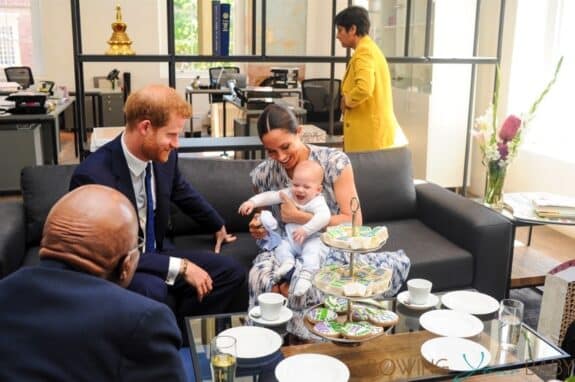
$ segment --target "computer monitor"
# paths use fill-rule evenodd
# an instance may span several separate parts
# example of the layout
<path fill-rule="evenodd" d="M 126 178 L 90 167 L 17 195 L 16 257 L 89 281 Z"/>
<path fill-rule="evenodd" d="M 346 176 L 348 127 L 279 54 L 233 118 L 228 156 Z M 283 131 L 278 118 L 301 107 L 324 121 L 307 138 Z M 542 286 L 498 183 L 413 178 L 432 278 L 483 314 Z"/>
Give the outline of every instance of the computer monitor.
<path fill-rule="evenodd" d="M 20 66 L 22 67 L 8 67 L 4 68 L 6 80 L 10 82 L 15 82 L 19 84 L 24 89 L 28 89 L 34 82 L 32 72 L 30 67 Z"/>
<path fill-rule="evenodd" d="M 239 73 L 227 72 L 223 69 L 220 79 L 219 83 L 221 87 L 230 87 L 228 83 L 233 82 L 233 86 L 239 88 L 245 88 L 247 84 L 247 79 L 245 73 Z"/>

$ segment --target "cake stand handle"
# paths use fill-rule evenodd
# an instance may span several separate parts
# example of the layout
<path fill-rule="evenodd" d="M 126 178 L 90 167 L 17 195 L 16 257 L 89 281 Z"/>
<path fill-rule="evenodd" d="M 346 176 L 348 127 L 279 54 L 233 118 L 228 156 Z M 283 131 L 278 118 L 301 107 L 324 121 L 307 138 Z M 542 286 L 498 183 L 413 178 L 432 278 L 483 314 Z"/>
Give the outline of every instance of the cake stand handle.
<path fill-rule="evenodd" d="M 350 263 L 349 265 L 350 271 L 349 275 L 353 280 L 354 272 L 354 257 L 355 253 L 353 252 L 349 252 Z"/>
<path fill-rule="evenodd" d="M 347 301 L 347 322 L 352 322 L 352 301 L 353 300 L 349 299 Z"/>
<path fill-rule="evenodd" d="M 350 209 L 352 213 L 352 219 L 351 223 L 352 229 L 352 236 L 354 237 L 359 235 L 356 218 L 357 218 L 357 212 L 359 211 L 360 207 L 359 201 L 357 197 L 355 197 L 355 196 L 351 198 L 350 203 Z"/>

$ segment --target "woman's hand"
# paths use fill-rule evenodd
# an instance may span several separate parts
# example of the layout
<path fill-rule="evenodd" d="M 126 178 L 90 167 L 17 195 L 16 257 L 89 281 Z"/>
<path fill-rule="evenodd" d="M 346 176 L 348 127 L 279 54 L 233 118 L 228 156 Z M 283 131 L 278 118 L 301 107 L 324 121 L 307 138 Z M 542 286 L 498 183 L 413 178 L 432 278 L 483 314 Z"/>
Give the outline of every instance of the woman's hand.
<path fill-rule="evenodd" d="M 249 231 L 251 235 L 254 239 L 259 240 L 263 239 L 266 237 L 267 233 L 266 229 L 263 226 L 260 219 L 260 213 L 256 213 L 253 217 L 249 224 Z"/>
<path fill-rule="evenodd" d="M 215 233 L 216 242 L 214 252 L 218 254 L 220 253 L 222 244 L 226 243 L 230 243 L 236 240 L 238 238 L 234 235 L 230 234 L 228 234 L 224 225 L 220 230 Z"/>
<path fill-rule="evenodd" d="M 280 197 L 282 201 L 281 206 L 281 220 L 285 223 L 300 223 L 300 219 L 298 219 L 300 212 L 295 203 L 295 202 L 284 193 L 280 191 Z"/>
<path fill-rule="evenodd" d="M 345 96 L 342 95 L 340 99 L 340 110 L 344 115 L 347 108 L 347 106 L 345 100 Z"/>

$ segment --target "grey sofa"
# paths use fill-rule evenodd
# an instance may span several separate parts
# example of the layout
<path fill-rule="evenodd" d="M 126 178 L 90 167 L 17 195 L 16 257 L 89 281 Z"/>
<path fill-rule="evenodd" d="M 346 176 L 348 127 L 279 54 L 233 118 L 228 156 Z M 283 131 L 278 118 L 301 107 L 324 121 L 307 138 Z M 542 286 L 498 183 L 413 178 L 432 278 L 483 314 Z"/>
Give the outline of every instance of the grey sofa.
<path fill-rule="evenodd" d="M 410 277 L 424 277 L 433 281 L 435 291 L 463 288 L 474 288 L 499 299 L 505 296 L 508 286 L 512 255 L 512 224 L 491 210 L 431 183 L 414 185 L 411 169 L 411 155 L 407 147 L 380 151 L 350 154 L 364 218 L 364 225 L 387 225 L 390 237 L 384 249 L 391 251 L 403 249 L 412 261 Z M 38 248 L 42 227 L 47 214 L 54 202 L 66 192 L 74 165 L 32 167 L 24 169 L 21 177 L 23 201 L 0 201 L 0 216 L 4 217 L 0 230 L 0 275 L 5 275 L 22 266 L 38 263 Z M 223 246 L 222 255 L 234 256 L 248 269 L 258 249 L 247 231 L 248 218 L 237 214 L 238 205 L 253 193 L 248 173 L 259 162 L 255 160 L 237 160 L 180 158 L 180 168 L 183 174 L 215 207 L 225 217 L 227 230 L 238 235 L 237 242 Z M 213 247 L 213 236 L 173 207 L 169 236 L 177 248 L 192 247 L 209 249 Z"/>

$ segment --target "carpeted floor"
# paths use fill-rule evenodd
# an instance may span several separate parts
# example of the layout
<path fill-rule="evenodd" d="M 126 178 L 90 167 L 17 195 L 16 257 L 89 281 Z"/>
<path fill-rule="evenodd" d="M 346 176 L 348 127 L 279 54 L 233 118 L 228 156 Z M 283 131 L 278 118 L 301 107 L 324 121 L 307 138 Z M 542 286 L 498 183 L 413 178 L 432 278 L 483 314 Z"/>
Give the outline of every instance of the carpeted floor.
<path fill-rule="evenodd" d="M 524 313 L 524 322 L 528 325 L 534 329 L 537 329 L 541 302 L 542 298 L 542 294 L 538 289 L 534 288 L 521 288 L 519 289 L 512 289 L 510 292 L 510 298 L 516 299 L 521 301 L 525 304 Z"/>

